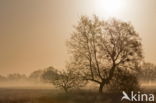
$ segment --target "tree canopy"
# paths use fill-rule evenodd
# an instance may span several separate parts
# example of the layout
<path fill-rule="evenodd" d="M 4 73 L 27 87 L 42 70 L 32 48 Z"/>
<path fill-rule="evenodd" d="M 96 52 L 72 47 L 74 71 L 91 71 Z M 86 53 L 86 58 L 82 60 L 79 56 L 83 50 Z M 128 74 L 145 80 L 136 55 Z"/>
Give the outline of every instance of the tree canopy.
<path fill-rule="evenodd" d="M 72 33 L 70 38 L 67 44 L 72 55 L 73 61 L 71 61 L 75 64 L 75 68 L 79 70 L 86 79 L 95 82 L 99 84 L 99 92 L 102 92 L 103 87 L 111 81 L 114 75 L 115 70 L 120 69 L 125 69 L 130 71 L 137 70 L 139 65 L 140 64 L 143 57 L 142 52 L 142 47 L 141 40 L 137 32 L 135 31 L 133 26 L 129 23 L 115 19 L 104 20 L 100 20 L 99 18 L 95 16 L 93 18 L 85 17 L 87 16 L 82 16 L 80 20 L 76 26 L 74 32 Z"/>

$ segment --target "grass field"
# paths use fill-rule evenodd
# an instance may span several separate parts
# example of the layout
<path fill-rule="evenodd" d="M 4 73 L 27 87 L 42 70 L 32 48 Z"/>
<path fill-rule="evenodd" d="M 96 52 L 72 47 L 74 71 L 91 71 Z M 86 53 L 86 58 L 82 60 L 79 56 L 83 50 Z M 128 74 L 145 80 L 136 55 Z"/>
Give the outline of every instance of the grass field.
<path fill-rule="evenodd" d="M 81 91 L 81 90 L 73 92 L 67 94 L 58 90 L 51 89 L 27 88 L 0 88 L 0 103 L 121 103 L 120 98 L 121 100 L 122 95 L 121 93 L 117 94 L 111 94 L 105 93 L 101 95 L 95 92 L 87 91 Z M 156 96 L 156 89 L 151 89 L 150 92 L 155 93 Z M 142 102 L 138 102 L 136 103 L 140 103 Z M 125 102 L 128 103 L 130 102 Z M 146 103 L 148 103 L 147 101 Z M 152 103 L 154 103 L 153 101 Z"/>

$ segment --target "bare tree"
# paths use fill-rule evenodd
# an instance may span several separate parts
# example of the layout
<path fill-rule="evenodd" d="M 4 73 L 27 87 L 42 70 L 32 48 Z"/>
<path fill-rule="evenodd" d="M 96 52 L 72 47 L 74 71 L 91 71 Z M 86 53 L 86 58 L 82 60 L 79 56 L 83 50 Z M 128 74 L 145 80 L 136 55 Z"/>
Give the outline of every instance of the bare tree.
<path fill-rule="evenodd" d="M 74 72 L 72 69 L 68 68 L 67 69 L 66 71 L 62 70 L 63 71 L 59 71 L 53 68 L 54 69 L 49 69 L 44 72 L 43 74 L 43 78 L 54 85 L 55 86 L 61 88 L 67 93 L 69 90 L 70 89 L 77 88 L 81 87 L 85 85 L 85 83 L 83 79 L 79 74 Z"/>
<path fill-rule="evenodd" d="M 142 54 L 142 48 L 141 41 L 139 36 L 136 32 L 131 24 L 119 20 L 113 19 L 111 19 L 107 21 L 100 20 L 95 15 L 93 19 L 91 19 L 85 16 L 82 16 L 77 26 L 75 26 L 75 30 L 72 34 L 69 41 L 67 43 L 68 46 L 73 58 L 75 64 L 75 68 L 77 68 L 82 74 L 86 79 L 99 84 L 99 92 L 102 93 L 103 87 L 111 81 L 113 76 L 114 76 L 114 71 L 119 68 L 122 69 L 134 70 L 138 69 L 135 67 L 139 66 L 139 64 L 143 57 Z"/>

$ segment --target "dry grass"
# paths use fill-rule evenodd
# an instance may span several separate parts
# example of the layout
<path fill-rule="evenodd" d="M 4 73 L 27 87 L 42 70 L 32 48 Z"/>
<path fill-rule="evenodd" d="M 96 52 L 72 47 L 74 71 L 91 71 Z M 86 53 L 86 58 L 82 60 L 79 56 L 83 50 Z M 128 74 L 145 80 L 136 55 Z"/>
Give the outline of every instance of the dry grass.
<path fill-rule="evenodd" d="M 67 94 L 63 92 L 57 90 L 51 89 L 28 89 L 20 88 L 22 89 L 8 88 L 1 88 L 0 91 L 0 103 L 121 103 L 120 99 L 122 95 L 121 93 L 112 94 L 108 93 L 105 93 L 101 95 L 95 92 L 91 91 L 83 91 L 85 90 L 74 91 L 70 93 Z M 156 95 L 156 91 L 155 89 L 155 93 Z M 126 103 L 128 103 L 127 101 Z"/>

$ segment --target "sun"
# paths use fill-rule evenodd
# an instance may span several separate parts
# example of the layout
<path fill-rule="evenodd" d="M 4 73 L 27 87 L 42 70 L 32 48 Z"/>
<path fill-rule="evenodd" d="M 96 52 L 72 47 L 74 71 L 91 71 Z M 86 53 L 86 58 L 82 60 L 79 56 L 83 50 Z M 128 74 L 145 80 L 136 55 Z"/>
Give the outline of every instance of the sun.
<path fill-rule="evenodd" d="M 100 13 L 104 13 L 110 16 L 113 16 L 123 11 L 124 9 L 124 0 L 95 0 L 95 7 L 96 11 Z"/>

